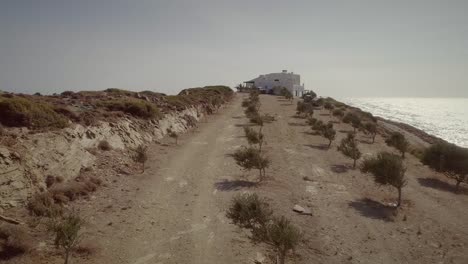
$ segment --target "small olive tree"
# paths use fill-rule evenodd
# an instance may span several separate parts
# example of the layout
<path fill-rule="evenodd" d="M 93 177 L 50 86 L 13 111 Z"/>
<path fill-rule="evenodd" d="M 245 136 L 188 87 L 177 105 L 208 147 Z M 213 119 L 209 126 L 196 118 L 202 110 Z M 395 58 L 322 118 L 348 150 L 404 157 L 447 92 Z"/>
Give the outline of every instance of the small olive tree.
<path fill-rule="evenodd" d="M 357 141 L 355 137 L 355 133 L 348 133 L 346 138 L 343 139 L 337 149 L 341 152 L 346 156 L 352 159 L 353 159 L 354 163 L 353 164 L 353 168 L 356 168 L 356 163 L 359 158 L 361 158 L 361 153 L 358 147 L 358 145 Z"/>
<path fill-rule="evenodd" d="M 356 114 L 352 113 L 348 113 L 344 116 L 343 121 L 343 122 L 347 124 L 351 124 L 354 130 L 355 133 L 356 131 L 356 129 L 360 128 L 361 124 L 361 120 L 360 119 Z"/>
<path fill-rule="evenodd" d="M 372 122 L 368 122 L 364 124 L 363 129 L 364 129 L 364 133 L 371 135 L 372 139 L 372 143 L 375 143 L 375 139 L 377 134 L 377 127 L 376 123 Z"/>
<path fill-rule="evenodd" d="M 288 252 L 295 249 L 295 248 L 299 243 L 302 236 L 300 230 L 295 226 L 286 218 L 287 217 L 282 216 L 280 217 L 274 217 L 270 223 L 267 226 L 266 230 L 267 238 L 266 242 L 272 246 L 275 250 L 277 254 L 276 264 L 283 264 L 285 263 Z"/>
<path fill-rule="evenodd" d="M 401 153 L 401 157 L 404 158 L 405 158 L 405 154 L 407 151 L 410 145 L 409 143 L 403 134 L 399 132 L 393 132 L 390 137 L 385 141 L 388 146 L 391 146 L 395 148 Z"/>
<path fill-rule="evenodd" d="M 259 178 L 261 182 L 265 178 L 266 174 L 265 170 L 270 165 L 270 160 L 266 157 L 263 154 L 260 150 L 254 147 L 250 146 L 251 147 L 243 147 L 235 151 L 232 156 L 236 162 L 235 163 L 246 170 L 258 169 L 259 173 Z"/>
<path fill-rule="evenodd" d="M 459 191 L 459 185 L 463 182 L 468 182 L 468 150 L 457 146 L 453 144 L 443 142 L 439 142 L 432 145 L 424 151 L 422 159 L 421 158 L 422 163 L 439 172 L 444 173 L 448 177 L 454 179 L 456 182 L 455 191 Z"/>
<path fill-rule="evenodd" d="M 251 145 L 257 145 L 257 143 L 260 151 L 261 151 L 264 140 L 264 136 L 261 131 L 258 131 L 258 132 L 253 129 L 249 127 L 244 127 L 244 132 L 248 142 Z"/>
<path fill-rule="evenodd" d="M 328 149 L 330 148 L 332 143 L 335 139 L 336 135 L 336 131 L 334 130 L 333 125 L 332 123 L 328 123 L 327 125 L 323 127 L 321 132 L 322 136 L 329 140 Z"/>
<path fill-rule="evenodd" d="M 76 211 L 72 211 L 62 219 L 54 219 L 49 225 L 49 231 L 53 233 L 55 237 L 55 247 L 64 249 L 64 263 L 67 264 L 69 263 L 70 254 L 75 247 L 79 244 L 82 237 L 81 230 L 85 222 L 79 215 Z"/>
<path fill-rule="evenodd" d="M 270 208 L 269 204 L 255 194 L 245 194 L 241 195 L 236 195 L 232 200 L 231 205 L 226 214 L 233 222 L 241 227 L 251 229 L 254 241 L 263 242 L 273 247 L 276 253 L 276 264 L 284 264 L 288 253 L 298 245 L 302 236 L 300 230 L 295 226 L 286 218 L 282 216 L 282 217 L 273 216 L 273 212 Z"/>
<path fill-rule="evenodd" d="M 361 171 L 364 173 L 371 173 L 374 177 L 375 183 L 382 185 L 390 185 L 394 187 L 398 190 L 398 197 L 397 206 L 398 208 L 401 204 L 402 188 L 406 185 L 407 181 L 406 182 L 405 175 L 406 169 L 403 164 L 402 159 L 397 155 L 385 152 L 380 152 L 377 157 L 369 158 L 364 160 L 361 166 Z"/>
<path fill-rule="evenodd" d="M 310 102 L 300 101 L 298 102 L 297 103 L 296 110 L 296 114 L 301 116 L 304 117 L 304 116 L 307 117 L 313 116 L 314 110 L 314 108 L 313 101 Z"/>

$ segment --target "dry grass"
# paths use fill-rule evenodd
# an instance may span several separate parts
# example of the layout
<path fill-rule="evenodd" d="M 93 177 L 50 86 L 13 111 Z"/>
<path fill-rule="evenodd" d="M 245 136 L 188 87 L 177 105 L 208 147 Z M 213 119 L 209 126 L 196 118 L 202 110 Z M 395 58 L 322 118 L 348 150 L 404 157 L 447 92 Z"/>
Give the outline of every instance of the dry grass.
<path fill-rule="evenodd" d="M 25 229 L 14 225 L 4 224 L 0 226 L 0 260 L 6 260 L 26 253 L 30 251 L 33 247 L 32 238 L 28 234 Z"/>
<path fill-rule="evenodd" d="M 39 193 L 35 195 L 28 201 L 28 204 L 27 206 L 31 214 L 38 216 L 52 217 L 53 216 L 60 215 L 62 212 L 62 208 L 58 205 L 55 202 L 53 196 L 49 193 Z"/>
<path fill-rule="evenodd" d="M 62 205 L 66 204 L 81 197 L 89 195 L 89 193 L 95 192 L 102 183 L 102 180 L 94 177 L 87 177 L 87 178 L 79 176 L 75 180 L 64 183 L 56 180 L 49 190 L 48 192 L 35 194 L 29 201 L 28 208 L 32 215 L 50 217 L 57 216 L 63 214 Z"/>

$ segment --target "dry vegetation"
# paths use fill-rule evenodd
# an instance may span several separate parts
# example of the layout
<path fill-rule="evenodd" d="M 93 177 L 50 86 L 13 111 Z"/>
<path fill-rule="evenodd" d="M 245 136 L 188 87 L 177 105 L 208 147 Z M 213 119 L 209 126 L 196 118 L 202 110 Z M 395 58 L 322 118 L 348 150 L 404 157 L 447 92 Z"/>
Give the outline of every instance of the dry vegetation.
<path fill-rule="evenodd" d="M 163 94 L 149 91 L 136 92 L 113 88 L 102 91 L 86 91 L 78 92 L 66 91 L 59 95 L 55 94 L 51 96 L 17 94 L 5 93 L 0 94 L 0 124 L 9 127 L 27 127 L 34 130 L 54 129 L 63 128 L 73 123 L 78 123 L 88 126 L 96 125 L 100 120 L 109 121 L 124 117 L 134 118 L 146 120 L 151 119 L 160 119 L 166 113 L 173 111 L 180 111 L 192 106 L 201 106 L 209 113 L 215 112 L 221 105 L 229 100 L 233 94 L 232 90 L 225 86 L 209 86 L 201 88 L 192 88 L 183 90 L 177 95 L 168 96 Z"/>

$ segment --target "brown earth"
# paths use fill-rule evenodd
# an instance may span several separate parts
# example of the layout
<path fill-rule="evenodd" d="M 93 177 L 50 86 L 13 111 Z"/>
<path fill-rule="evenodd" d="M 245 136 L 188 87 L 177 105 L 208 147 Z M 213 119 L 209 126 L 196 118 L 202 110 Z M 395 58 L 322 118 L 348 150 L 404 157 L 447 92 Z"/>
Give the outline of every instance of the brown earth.
<path fill-rule="evenodd" d="M 352 127 L 345 124 L 336 124 L 337 138 L 330 149 L 326 150 L 327 140 L 312 134 L 304 119 L 294 118 L 295 105 L 274 96 L 261 96 L 261 111 L 276 116 L 277 121 L 266 125 L 263 130 L 267 141 L 265 149 L 272 162 L 267 172 L 268 180 L 256 185 L 257 172 L 243 172 L 228 155 L 247 142 L 243 136 L 243 126 L 249 124 L 240 105 L 243 95 L 238 95 L 231 103 L 217 114 L 207 118 L 196 130 L 180 137 L 178 146 L 170 138 L 151 146 L 146 170 L 142 175 L 133 169 L 105 174 L 105 186 L 88 199 L 75 204 L 88 221 L 83 243 L 91 244 L 99 250 L 91 256 L 74 261 L 81 263 L 120 263 L 139 264 L 162 263 L 252 263 L 261 255 L 269 256 L 273 252 L 262 244 L 255 244 L 249 238 L 249 233 L 232 224 L 224 215 L 234 194 L 244 192 L 255 192 L 268 200 L 276 214 L 286 216 L 301 229 L 304 236 L 291 263 L 468 263 L 466 248 L 468 243 L 468 214 L 466 210 L 468 191 L 464 185 L 461 194 L 453 194 L 453 183 L 424 166 L 410 154 L 406 159 L 408 184 L 403 190 L 403 207 L 397 212 L 387 205 L 396 201 L 396 190 L 375 185 L 371 177 L 350 168 L 352 161 L 337 152 L 336 145 Z M 19 259 L 12 259 L 9 263 L 61 263 L 60 255 L 51 248 L 52 239 L 38 234 L 35 238 L 42 242 L 33 254 Z M 377 136 L 376 143 L 370 144 L 370 138 L 359 132 L 360 147 L 365 157 L 383 150 L 395 151 L 386 146 L 382 137 Z M 300 215 L 291 211 L 295 203 L 312 209 L 313 216 Z M 332 119 L 326 110 L 315 111 L 314 116 L 325 121 Z M 109 153 L 108 162 L 101 165 L 113 167 L 126 162 L 124 157 L 117 163 Z"/>

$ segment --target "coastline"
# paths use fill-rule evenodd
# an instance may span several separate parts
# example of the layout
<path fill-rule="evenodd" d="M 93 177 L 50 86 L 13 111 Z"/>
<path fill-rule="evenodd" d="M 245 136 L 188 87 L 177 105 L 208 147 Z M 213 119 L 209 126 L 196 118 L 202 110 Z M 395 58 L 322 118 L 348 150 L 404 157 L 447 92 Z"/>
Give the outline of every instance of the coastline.
<path fill-rule="evenodd" d="M 338 101 L 345 105 L 349 108 L 358 111 L 371 114 L 375 117 L 378 122 L 379 127 L 382 135 L 386 136 L 393 132 L 401 132 L 405 134 L 410 140 L 414 147 L 418 149 L 427 147 L 435 143 L 440 142 L 444 142 L 456 145 L 460 147 L 465 148 L 465 147 L 459 145 L 448 141 L 439 137 L 429 133 L 421 129 L 407 123 L 396 121 L 391 120 L 380 116 L 375 116 L 370 112 L 363 110 L 359 107 L 353 106 L 343 102 L 344 101 Z"/>

